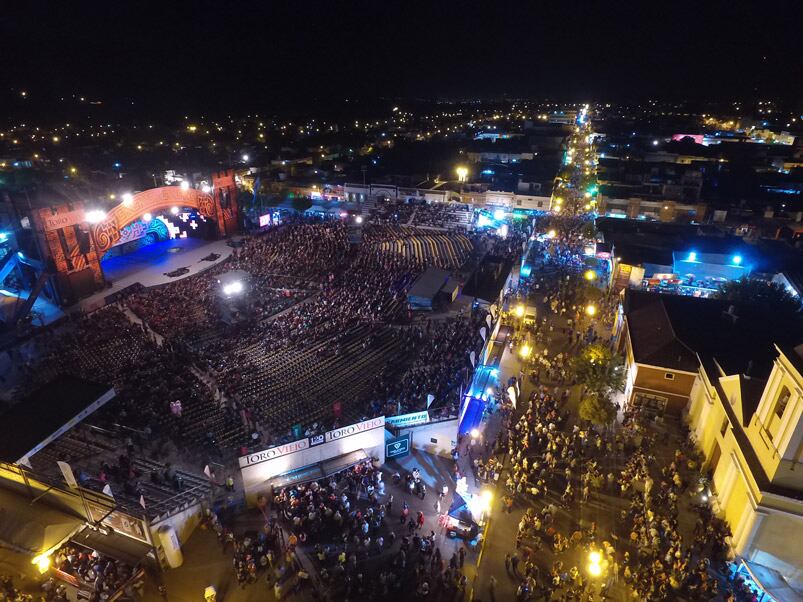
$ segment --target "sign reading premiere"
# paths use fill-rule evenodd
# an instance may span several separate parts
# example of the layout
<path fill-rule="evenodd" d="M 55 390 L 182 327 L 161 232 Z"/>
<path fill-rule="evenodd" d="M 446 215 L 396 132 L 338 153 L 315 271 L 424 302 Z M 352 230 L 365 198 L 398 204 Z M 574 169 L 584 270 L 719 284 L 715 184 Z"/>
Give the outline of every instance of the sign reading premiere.
<path fill-rule="evenodd" d="M 379 417 L 332 430 L 322 435 L 302 438 L 292 442 L 276 446 L 240 457 L 239 461 L 246 498 L 249 504 L 253 504 L 259 494 L 266 493 L 272 478 L 288 473 L 357 451 L 364 450 L 369 457 L 378 457 L 381 463 L 385 461 L 385 417 Z"/>
<path fill-rule="evenodd" d="M 427 410 L 401 415 L 387 417 L 386 420 L 387 424 L 397 428 L 404 428 L 428 423 L 430 419 L 428 411 Z"/>

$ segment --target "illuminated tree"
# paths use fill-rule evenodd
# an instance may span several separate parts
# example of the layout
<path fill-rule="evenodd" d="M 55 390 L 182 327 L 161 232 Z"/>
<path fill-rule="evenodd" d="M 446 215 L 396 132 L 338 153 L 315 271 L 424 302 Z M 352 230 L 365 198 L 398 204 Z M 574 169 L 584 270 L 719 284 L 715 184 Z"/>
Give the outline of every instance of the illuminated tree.
<path fill-rule="evenodd" d="M 605 400 L 614 392 L 624 391 L 624 372 L 622 368 L 623 361 L 621 357 L 613 353 L 606 345 L 594 344 L 588 346 L 570 361 L 570 370 L 576 381 L 584 387 L 592 395 Z"/>
<path fill-rule="evenodd" d="M 608 425 L 614 420 L 616 413 L 615 407 L 608 398 L 595 394 L 591 394 L 584 397 L 580 402 L 578 412 L 580 417 L 597 425 Z"/>

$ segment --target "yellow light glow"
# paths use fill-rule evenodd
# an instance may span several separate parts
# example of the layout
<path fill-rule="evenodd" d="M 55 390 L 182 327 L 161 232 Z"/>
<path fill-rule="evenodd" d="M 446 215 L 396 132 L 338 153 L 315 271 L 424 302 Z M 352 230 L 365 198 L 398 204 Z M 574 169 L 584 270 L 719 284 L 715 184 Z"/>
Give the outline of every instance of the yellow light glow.
<path fill-rule="evenodd" d="M 596 577 L 601 575 L 602 571 L 602 567 L 598 564 L 590 563 L 587 568 L 590 575 Z"/>
<path fill-rule="evenodd" d="M 523 359 L 525 359 L 529 358 L 532 352 L 532 348 L 529 344 L 525 343 L 520 349 L 520 354 Z"/>
<path fill-rule="evenodd" d="M 601 561 L 601 554 L 597 551 L 592 551 L 589 555 L 589 559 L 592 564 L 599 564 Z"/>
<path fill-rule="evenodd" d="M 458 177 L 459 181 L 463 182 L 466 181 L 468 173 L 468 169 L 466 167 L 462 166 L 458 166 L 456 169 L 456 173 Z"/>
<path fill-rule="evenodd" d="M 584 274 L 585 279 L 589 281 L 593 281 L 596 277 L 597 275 L 595 271 L 591 270 L 587 270 Z"/>
<path fill-rule="evenodd" d="M 556 236 L 556 232 L 553 228 L 552 230 L 548 231 L 547 236 L 549 238 L 553 238 Z"/>
<path fill-rule="evenodd" d="M 49 556 L 44 554 L 40 554 L 33 558 L 32 563 L 36 565 L 40 573 L 43 574 L 49 569 L 51 561 Z"/>
<path fill-rule="evenodd" d="M 52 138 L 52 142 L 54 143 L 58 143 L 60 140 L 61 139 L 57 136 L 53 136 Z"/>
<path fill-rule="evenodd" d="M 523 317 L 525 309 L 523 305 L 517 305 L 515 309 L 515 313 L 517 317 Z"/>
<path fill-rule="evenodd" d="M 585 198 L 591 198 L 592 194 L 589 192 L 585 192 L 584 195 Z"/>
<path fill-rule="evenodd" d="M 588 305 L 586 308 L 586 312 L 589 316 L 593 316 L 595 315 L 597 310 L 595 306 L 593 305 Z"/>
<path fill-rule="evenodd" d="M 490 509 L 493 498 L 493 493 L 489 490 L 484 490 L 481 494 L 481 506 L 484 511 L 486 511 Z"/>
<path fill-rule="evenodd" d="M 77 169 L 76 167 L 71 167 L 70 169 L 70 173 L 75 174 L 76 174 L 78 170 Z"/>

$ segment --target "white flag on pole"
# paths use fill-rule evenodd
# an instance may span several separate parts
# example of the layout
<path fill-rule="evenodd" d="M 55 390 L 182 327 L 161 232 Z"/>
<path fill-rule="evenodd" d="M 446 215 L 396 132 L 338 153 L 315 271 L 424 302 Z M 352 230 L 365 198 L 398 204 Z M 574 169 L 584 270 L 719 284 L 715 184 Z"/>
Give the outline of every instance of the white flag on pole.
<path fill-rule="evenodd" d="M 114 499 L 114 498 L 110 484 L 109 485 L 108 483 L 104 485 L 102 492 L 106 495 Z"/>
<path fill-rule="evenodd" d="M 141 494 L 139 502 L 143 509 L 146 509 L 146 503 L 145 505 L 144 495 Z"/>

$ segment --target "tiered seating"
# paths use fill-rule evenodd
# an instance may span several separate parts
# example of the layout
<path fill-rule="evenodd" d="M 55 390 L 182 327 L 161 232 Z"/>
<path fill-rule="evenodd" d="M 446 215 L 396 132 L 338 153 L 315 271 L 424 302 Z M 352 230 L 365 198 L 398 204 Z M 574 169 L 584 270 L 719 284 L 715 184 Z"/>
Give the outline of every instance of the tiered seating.
<path fill-rule="evenodd" d="M 289 349 L 273 354 L 265 354 L 258 344 L 244 351 L 239 356 L 251 366 L 249 377 L 240 384 L 237 394 L 243 402 L 252 407 L 260 424 L 276 433 L 282 433 L 295 423 L 310 425 L 317 422 L 322 428 L 324 423 L 331 425 L 333 403 L 340 400 L 344 416 L 355 416 L 364 413 L 363 401 L 375 374 L 394 358 L 401 344 L 396 330 L 388 328 L 375 328 L 362 324 L 337 336 L 326 339 L 306 348 Z"/>
<path fill-rule="evenodd" d="M 410 224 L 410 225 L 423 226 L 464 231 L 468 229 L 471 224 L 473 214 L 470 206 L 460 203 L 445 203 L 437 202 L 419 206 Z"/>
<path fill-rule="evenodd" d="M 457 269 L 461 267 L 471 253 L 473 246 L 471 241 L 465 234 L 435 234 L 421 230 L 400 230 L 401 237 L 377 243 L 381 251 L 397 253 L 405 257 L 414 259 L 420 265 L 430 265 L 447 269 Z"/>
<path fill-rule="evenodd" d="M 136 453 L 140 446 L 134 445 L 135 451 L 130 463 L 131 472 L 122 471 L 120 454 L 128 451 L 123 443 L 125 433 L 115 432 L 86 425 L 81 425 L 63 435 L 31 458 L 31 463 L 34 469 L 44 474 L 61 477 L 56 461 L 64 461 L 69 463 L 76 477 L 83 486 L 101 492 L 106 484 L 110 485 L 116 502 L 123 507 L 140 508 L 140 494 L 145 502 L 145 509 L 153 516 L 170 501 L 170 505 L 178 505 L 183 502 L 191 502 L 209 494 L 211 485 L 205 476 L 171 468 L 165 464 L 148 459 Z"/>

